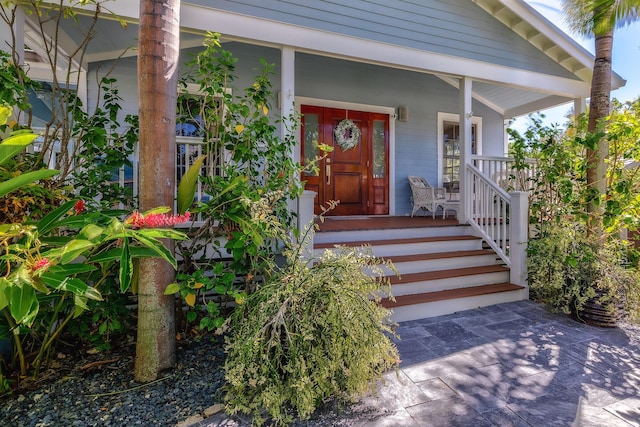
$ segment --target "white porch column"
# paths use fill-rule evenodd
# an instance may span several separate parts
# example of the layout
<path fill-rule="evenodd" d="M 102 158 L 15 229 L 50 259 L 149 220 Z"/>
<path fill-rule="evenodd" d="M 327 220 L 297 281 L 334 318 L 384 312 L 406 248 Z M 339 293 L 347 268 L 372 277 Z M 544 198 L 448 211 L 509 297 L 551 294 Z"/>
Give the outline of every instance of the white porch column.
<path fill-rule="evenodd" d="M 3 22 L 0 26 L 0 49 L 6 52 L 11 53 L 14 49 L 18 57 L 17 65 L 24 66 L 24 32 L 25 18 L 24 9 L 21 7 L 16 7 L 15 14 L 15 20 L 13 26 L 13 33 L 15 36 L 15 47 L 14 45 L 12 33 L 12 28 L 8 26 Z"/>
<path fill-rule="evenodd" d="M 0 25 L 0 49 L 10 54 L 11 55 L 13 50 L 17 57 L 16 65 L 18 65 L 25 69 L 24 65 L 24 35 L 25 15 L 22 7 L 16 7 L 13 28 L 9 26 L 3 21 Z M 14 115 L 17 120 L 24 123 L 24 117 L 19 116 L 19 110 L 14 106 Z"/>
<path fill-rule="evenodd" d="M 459 173 L 460 181 L 460 210 L 461 216 L 458 221 L 466 223 L 470 212 L 470 195 L 467 190 L 465 181 L 466 171 L 466 165 L 471 162 L 472 148 L 472 127 L 471 118 L 473 117 L 472 106 L 472 80 L 468 77 L 464 77 L 460 79 L 459 92 L 459 115 L 460 137 L 459 141 L 460 145 L 460 169 Z"/>
<path fill-rule="evenodd" d="M 278 96 L 278 102 L 280 110 L 281 119 L 280 128 L 280 136 L 283 140 L 295 137 L 292 133 L 292 127 L 294 123 L 291 119 L 295 111 L 294 101 L 295 97 L 295 50 L 291 47 L 283 46 L 281 50 L 281 90 Z M 308 202 L 304 195 L 296 200 L 289 200 L 288 205 L 289 211 L 297 213 L 297 217 L 296 221 L 298 230 L 302 233 L 304 226 L 303 222 L 307 221 L 306 216 L 308 216 L 307 209 Z M 289 153 L 294 161 L 299 157 L 295 148 Z M 311 215 L 313 215 L 313 197 L 311 197 Z M 303 251 L 306 257 L 307 247 Z M 291 235 L 292 241 L 296 240 Z M 293 177 L 293 179 L 298 179 L 298 177 Z"/>
<path fill-rule="evenodd" d="M 301 253 L 303 258 L 307 260 L 311 259 L 313 255 L 314 237 L 314 231 L 312 222 L 314 221 L 314 200 L 317 193 L 311 191 L 305 190 L 302 195 L 298 198 L 297 225 L 299 233 L 299 237 L 298 242 L 302 247 Z"/>
<path fill-rule="evenodd" d="M 573 100 L 574 104 L 574 116 L 577 117 L 581 114 L 585 113 L 586 111 L 586 98 L 577 98 Z"/>
<path fill-rule="evenodd" d="M 528 192 L 510 192 L 511 202 L 511 206 L 509 228 L 509 256 L 511 261 L 510 272 L 510 282 L 514 284 L 525 286 L 525 295 L 522 297 L 528 299 L 529 295 L 529 290 L 527 282 L 527 253 L 528 231 Z"/>
<path fill-rule="evenodd" d="M 509 120 L 504 118 L 503 123 L 503 155 L 508 158 L 509 150 L 509 136 L 507 130 L 509 126 Z"/>
<path fill-rule="evenodd" d="M 295 113 L 294 99 L 295 89 L 295 51 L 292 47 L 283 46 L 281 52 L 281 92 L 279 97 L 280 103 L 281 114 L 283 121 L 281 125 L 281 137 L 286 138 L 290 136 L 292 122 L 288 119 Z"/>

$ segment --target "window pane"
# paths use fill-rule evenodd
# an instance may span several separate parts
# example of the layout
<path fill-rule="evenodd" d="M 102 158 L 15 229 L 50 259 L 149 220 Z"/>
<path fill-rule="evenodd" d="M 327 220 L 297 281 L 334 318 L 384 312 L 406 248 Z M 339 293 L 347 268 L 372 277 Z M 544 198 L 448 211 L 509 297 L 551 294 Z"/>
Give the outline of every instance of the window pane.
<path fill-rule="evenodd" d="M 460 159 L 460 127 L 458 122 L 443 121 L 443 133 L 442 137 L 443 145 L 443 185 L 451 192 L 459 192 L 459 187 L 458 183 L 460 179 L 459 173 Z M 477 151 L 476 137 L 477 131 L 477 126 L 472 123 L 472 154 L 476 155 Z"/>
<path fill-rule="evenodd" d="M 176 125 L 176 136 L 193 137 L 204 137 L 204 123 L 202 115 L 200 114 L 201 106 L 201 101 L 200 97 L 182 97 L 178 99 Z"/>

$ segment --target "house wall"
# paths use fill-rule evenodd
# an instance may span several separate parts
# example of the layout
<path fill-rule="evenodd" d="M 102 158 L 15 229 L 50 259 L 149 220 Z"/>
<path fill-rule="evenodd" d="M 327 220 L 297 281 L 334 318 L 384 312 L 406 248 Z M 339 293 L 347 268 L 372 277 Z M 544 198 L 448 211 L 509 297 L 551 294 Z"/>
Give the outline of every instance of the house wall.
<path fill-rule="evenodd" d="M 368 0 L 321 1 L 293 2 L 285 0 L 219 0 L 213 3 L 209 0 L 190 0 L 183 3 L 193 4 L 330 32 L 417 49 L 533 71 L 547 73 L 574 79 L 573 75 L 470 0 L 438 0 L 410 1 Z"/>
<path fill-rule="evenodd" d="M 438 183 L 437 132 L 437 112 L 458 113 L 458 90 L 437 77 L 427 74 L 389 68 L 302 53 L 296 53 L 296 96 L 327 100 L 396 108 L 402 106 L 409 106 L 409 120 L 405 122 L 395 121 L 395 171 L 396 215 L 405 215 L 411 213 L 410 192 L 407 175 L 421 175 L 433 183 Z M 260 67 L 260 58 L 277 65 L 272 79 L 274 99 L 271 108 L 275 115 L 276 96 L 280 88 L 280 51 L 276 49 L 233 42 L 224 45 L 238 60 L 235 73 L 237 77 L 233 89 L 234 96 L 241 94 L 242 89 L 249 86 Z M 474 115 L 482 118 L 482 155 L 503 155 L 503 116 L 475 101 L 473 107 Z M 137 113 L 137 85 L 136 58 L 126 58 L 118 62 L 113 68 L 111 76 L 117 79 L 119 91 L 124 109 L 122 114 Z M 97 94 L 96 79 L 90 77 L 89 94 L 91 106 L 95 102 Z M 181 53 L 182 63 L 188 61 L 196 50 L 192 49 Z M 109 69 L 113 64 L 92 65 L 92 71 Z"/>
<path fill-rule="evenodd" d="M 296 96 L 396 108 L 402 106 L 409 106 L 409 120 L 405 122 L 395 121 L 395 171 L 396 216 L 411 213 L 410 188 L 407 179 L 408 175 L 421 175 L 434 184 L 438 182 L 437 131 L 438 127 L 437 112 L 459 113 L 458 90 L 437 77 L 432 75 L 353 62 L 298 53 L 296 57 Z M 474 116 L 482 118 L 482 155 L 503 155 L 504 137 L 503 116 L 475 101 L 473 105 Z"/>

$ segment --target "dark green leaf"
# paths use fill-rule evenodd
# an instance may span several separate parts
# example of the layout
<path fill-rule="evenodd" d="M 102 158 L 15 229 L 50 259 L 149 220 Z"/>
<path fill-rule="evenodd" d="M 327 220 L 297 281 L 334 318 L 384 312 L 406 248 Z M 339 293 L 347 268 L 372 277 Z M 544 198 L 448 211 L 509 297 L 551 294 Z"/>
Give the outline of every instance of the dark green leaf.
<path fill-rule="evenodd" d="M 75 205 L 76 201 L 72 200 L 63 204 L 58 208 L 51 212 L 39 221 L 37 225 L 40 234 L 47 234 L 55 225 L 56 221 L 70 211 Z"/>
<path fill-rule="evenodd" d="M 131 261 L 129 253 L 129 245 L 126 239 L 123 242 L 122 252 L 121 253 L 119 273 L 120 285 L 121 292 L 125 292 L 129 287 L 131 283 L 132 273 L 132 268 Z"/>

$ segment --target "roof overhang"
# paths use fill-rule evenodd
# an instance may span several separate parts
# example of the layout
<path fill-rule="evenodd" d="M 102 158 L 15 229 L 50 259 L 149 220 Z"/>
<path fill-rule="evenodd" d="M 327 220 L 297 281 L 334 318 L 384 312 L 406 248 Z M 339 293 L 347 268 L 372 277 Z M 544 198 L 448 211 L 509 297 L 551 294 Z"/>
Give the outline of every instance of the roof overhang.
<path fill-rule="evenodd" d="M 589 96 L 593 56 L 572 39 L 521 0 L 471 0 L 502 22 L 573 74 L 575 79 L 530 71 L 365 39 L 294 25 L 182 2 L 181 7 L 181 20 L 183 31 L 181 38 L 181 48 L 199 46 L 205 32 L 212 29 L 222 34 L 224 39 L 281 48 L 290 47 L 297 51 L 425 73 L 434 74 L 456 87 L 459 78 L 468 77 L 474 81 L 474 98 L 509 118 L 564 104 L 573 100 Z M 125 56 L 136 55 L 135 42 L 140 5 L 129 1 L 108 2 L 110 14 L 106 12 L 96 28 L 97 33 L 109 34 L 110 45 L 105 48 L 104 44 L 94 43 L 85 56 L 85 64 Z M 612 80 L 612 89 L 622 87 L 626 81 L 614 73 Z M 72 49 L 73 36 L 67 36 L 68 49 Z M 90 4 L 84 10 L 88 16 L 93 8 Z M 126 31 L 116 31 L 122 28 L 122 23 L 128 23 Z M 80 16 L 81 20 L 90 18 Z"/>

